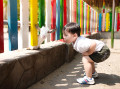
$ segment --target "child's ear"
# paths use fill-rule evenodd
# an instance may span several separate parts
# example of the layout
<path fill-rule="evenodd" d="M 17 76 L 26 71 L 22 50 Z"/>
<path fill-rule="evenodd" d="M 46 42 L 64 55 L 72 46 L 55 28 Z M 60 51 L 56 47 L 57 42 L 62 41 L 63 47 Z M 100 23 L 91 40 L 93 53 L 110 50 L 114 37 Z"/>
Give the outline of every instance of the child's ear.
<path fill-rule="evenodd" d="M 76 38 L 79 36 L 75 33 L 74 36 Z"/>

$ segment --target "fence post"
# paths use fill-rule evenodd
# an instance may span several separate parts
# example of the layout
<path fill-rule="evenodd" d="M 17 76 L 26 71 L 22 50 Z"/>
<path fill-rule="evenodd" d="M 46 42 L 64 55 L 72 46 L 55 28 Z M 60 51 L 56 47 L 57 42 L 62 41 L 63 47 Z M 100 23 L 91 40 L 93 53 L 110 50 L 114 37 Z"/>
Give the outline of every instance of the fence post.
<path fill-rule="evenodd" d="M 63 0 L 60 0 L 60 39 L 64 38 L 62 37 L 63 33 L 62 35 L 63 22 Z"/>
<path fill-rule="evenodd" d="M 60 0 L 56 0 L 56 40 L 59 40 L 60 38 Z"/>
<path fill-rule="evenodd" d="M 4 52 L 4 38 L 3 25 L 3 0 L 0 0 L 0 53 Z"/>
<path fill-rule="evenodd" d="M 55 29 L 56 25 L 56 0 L 51 0 L 51 29 Z M 55 32 L 53 33 L 51 33 L 51 41 L 54 41 L 55 39 Z"/>
<path fill-rule="evenodd" d="M 27 48 L 29 45 L 29 0 L 20 0 L 20 41 L 18 41 L 19 45 L 17 46 L 20 48 Z M 19 38 L 19 37 L 18 36 L 18 38 Z"/>
<path fill-rule="evenodd" d="M 38 24 L 38 12 L 37 14 L 38 10 L 38 0 L 30 0 L 30 12 L 31 26 L 31 46 L 33 47 L 38 45 L 38 41 L 37 30 L 35 26 L 35 24 Z"/>
<path fill-rule="evenodd" d="M 8 0 L 8 24 L 9 38 L 9 49 L 10 51 L 18 49 L 18 31 L 17 24 L 18 26 L 17 21 L 17 0 Z"/>
<path fill-rule="evenodd" d="M 45 21 L 46 27 L 49 27 L 47 28 L 51 29 L 51 4 L 50 6 L 51 0 L 46 0 L 46 16 L 44 17 L 46 17 Z M 47 39 L 46 38 L 45 42 L 50 42 L 50 34 L 48 34 Z"/>

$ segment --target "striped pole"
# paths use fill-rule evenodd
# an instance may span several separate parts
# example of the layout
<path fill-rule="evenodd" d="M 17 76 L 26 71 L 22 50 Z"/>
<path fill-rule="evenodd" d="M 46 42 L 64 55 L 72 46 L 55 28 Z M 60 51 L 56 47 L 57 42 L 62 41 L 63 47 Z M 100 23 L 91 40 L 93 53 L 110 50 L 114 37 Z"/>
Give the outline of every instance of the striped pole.
<path fill-rule="evenodd" d="M 62 31 L 63 27 L 63 0 L 60 0 L 60 39 L 64 38 L 63 37 Z"/>
<path fill-rule="evenodd" d="M 66 0 L 64 0 L 64 9 L 63 7 L 64 11 L 63 15 L 64 13 L 63 17 L 64 21 L 63 20 L 63 25 L 64 27 L 67 23 L 67 5 Z"/>
<path fill-rule="evenodd" d="M 55 29 L 56 25 L 56 0 L 51 0 L 51 29 Z M 53 33 L 51 33 L 51 41 L 54 41 L 55 39 L 55 32 Z"/>
<path fill-rule="evenodd" d="M 46 28 L 47 26 L 50 30 L 51 28 L 51 4 L 50 6 L 51 0 L 44 0 L 46 1 L 45 4 L 46 2 L 46 7 L 45 20 Z M 50 42 L 50 34 L 48 34 L 47 39 L 46 38 L 45 43 Z"/>
<path fill-rule="evenodd" d="M 99 13 L 99 31 L 103 30 L 102 29 L 102 13 Z"/>
<path fill-rule="evenodd" d="M 29 47 L 29 0 L 20 0 L 20 25 L 21 23 L 20 28 L 20 41 L 18 41 L 19 45 L 18 46 L 21 50 L 21 48 L 25 48 Z"/>
<path fill-rule="evenodd" d="M 59 40 L 60 38 L 60 0 L 56 0 L 56 40 Z"/>
<path fill-rule="evenodd" d="M 4 52 L 4 38 L 3 25 L 3 0 L 0 0 L 0 53 Z"/>
<path fill-rule="evenodd" d="M 8 23 L 9 37 L 9 49 L 10 51 L 18 49 L 18 34 L 17 21 L 17 0 L 8 0 Z"/>
<path fill-rule="evenodd" d="M 39 6 L 39 27 L 42 28 L 42 26 L 45 26 L 45 0 L 38 0 Z"/>
<path fill-rule="evenodd" d="M 35 24 L 38 24 L 38 12 L 37 14 L 38 10 L 38 2 L 37 1 L 39 0 L 30 0 L 30 12 L 31 26 L 31 39 L 30 37 L 31 41 L 31 46 L 33 47 L 38 45 L 38 41 L 37 30 L 35 26 Z"/>

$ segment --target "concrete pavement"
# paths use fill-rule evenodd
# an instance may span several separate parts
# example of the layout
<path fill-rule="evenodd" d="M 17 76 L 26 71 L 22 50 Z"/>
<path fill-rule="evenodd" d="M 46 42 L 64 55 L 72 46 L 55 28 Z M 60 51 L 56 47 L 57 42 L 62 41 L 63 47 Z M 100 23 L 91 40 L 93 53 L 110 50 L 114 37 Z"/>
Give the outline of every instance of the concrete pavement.
<path fill-rule="evenodd" d="M 77 83 L 76 80 L 77 78 L 82 77 L 83 77 L 83 73 L 84 73 L 83 69 L 83 65 L 81 61 L 82 58 L 80 54 L 76 55 L 73 61 L 69 63 L 67 63 L 62 66 L 58 69 L 52 73 L 50 74 L 45 78 L 33 85 L 28 88 L 29 89 L 120 89 L 120 41 L 119 39 L 115 39 L 114 49 L 110 49 L 111 50 L 111 54 L 109 58 L 105 61 L 101 63 L 95 64 L 96 68 L 96 70 L 99 74 L 99 78 L 94 80 L 96 81 L 96 84 L 94 85 L 82 85 Z M 109 39 L 105 40 L 103 40 L 108 46 L 110 48 L 111 40 Z"/>

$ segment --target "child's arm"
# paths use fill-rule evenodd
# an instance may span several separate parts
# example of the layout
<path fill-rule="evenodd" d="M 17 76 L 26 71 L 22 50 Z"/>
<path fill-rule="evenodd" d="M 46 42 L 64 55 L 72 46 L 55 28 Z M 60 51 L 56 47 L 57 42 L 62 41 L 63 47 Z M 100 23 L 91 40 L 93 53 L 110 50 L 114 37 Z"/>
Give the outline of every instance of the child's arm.
<path fill-rule="evenodd" d="M 81 53 L 85 56 L 91 55 L 95 50 L 96 46 L 96 42 L 94 41 L 93 40 L 90 46 L 89 50 L 83 53 Z"/>

